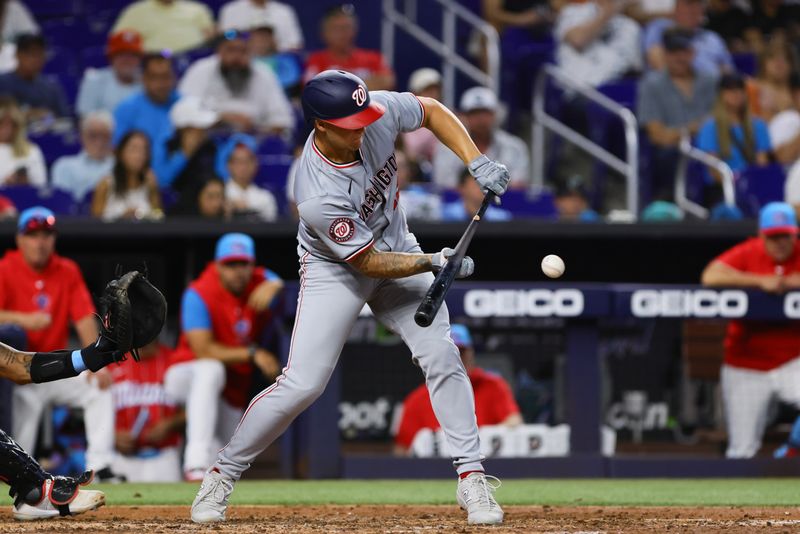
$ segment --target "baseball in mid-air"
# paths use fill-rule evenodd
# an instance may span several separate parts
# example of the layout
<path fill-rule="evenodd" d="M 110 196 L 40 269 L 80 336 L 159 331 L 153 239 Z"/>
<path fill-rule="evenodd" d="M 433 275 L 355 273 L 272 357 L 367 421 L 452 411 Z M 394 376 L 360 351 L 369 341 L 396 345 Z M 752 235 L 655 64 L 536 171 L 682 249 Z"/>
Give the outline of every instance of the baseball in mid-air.
<path fill-rule="evenodd" d="M 551 254 L 544 257 L 541 263 L 541 268 L 544 274 L 550 278 L 559 278 L 565 271 L 565 263 L 558 255 Z"/>

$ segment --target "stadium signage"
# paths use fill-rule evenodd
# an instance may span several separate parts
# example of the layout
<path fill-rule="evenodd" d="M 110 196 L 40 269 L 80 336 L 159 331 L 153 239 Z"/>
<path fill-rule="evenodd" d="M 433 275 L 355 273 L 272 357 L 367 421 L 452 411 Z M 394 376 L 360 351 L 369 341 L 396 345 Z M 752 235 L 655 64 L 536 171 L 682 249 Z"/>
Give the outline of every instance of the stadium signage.
<path fill-rule="evenodd" d="M 580 316 L 584 310 L 584 295 L 579 289 L 532 289 L 528 290 L 510 289 L 474 289 L 466 292 L 464 296 L 464 311 L 468 316 L 477 318 L 492 317 L 573 317 Z"/>
<path fill-rule="evenodd" d="M 786 317 L 792 319 L 800 319 L 800 292 L 793 292 L 788 294 L 784 297 L 783 306 L 783 311 Z"/>
<path fill-rule="evenodd" d="M 674 289 L 643 289 L 634 291 L 631 295 L 630 305 L 632 316 L 643 318 L 660 317 L 737 318 L 744 317 L 748 310 L 748 296 L 746 292 L 739 290 L 726 290 L 718 291 L 707 289 L 688 290 Z M 800 318 L 800 300 L 795 305 L 795 311 Z"/>

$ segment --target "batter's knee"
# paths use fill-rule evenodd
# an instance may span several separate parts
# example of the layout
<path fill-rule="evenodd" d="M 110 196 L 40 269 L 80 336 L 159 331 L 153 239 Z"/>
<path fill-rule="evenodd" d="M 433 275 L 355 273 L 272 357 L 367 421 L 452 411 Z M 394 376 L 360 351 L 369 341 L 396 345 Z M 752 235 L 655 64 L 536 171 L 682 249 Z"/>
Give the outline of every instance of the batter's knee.
<path fill-rule="evenodd" d="M 418 344 L 415 348 L 413 356 L 414 360 L 421 368 L 427 379 L 434 377 L 443 377 L 453 374 L 464 373 L 464 369 L 461 360 L 459 351 L 452 341 L 446 338 L 426 340 Z"/>
<path fill-rule="evenodd" d="M 287 373 L 284 381 L 276 387 L 285 387 L 291 390 L 291 397 L 304 409 L 315 401 L 324 391 L 327 384 L 327 380 L 308 381 L 308 376 L 305 382 L 294 381 L 291 372 Z"/>
<path fill-rule="evenodd" d="M 226 372 L 224 364 L 218 360 L 210 359 L 199 359 L 193 363 L 193 380 L 194 384 L 203 388 L 211 392 L 220 392 L 224 389 L 226 381 Z"/>

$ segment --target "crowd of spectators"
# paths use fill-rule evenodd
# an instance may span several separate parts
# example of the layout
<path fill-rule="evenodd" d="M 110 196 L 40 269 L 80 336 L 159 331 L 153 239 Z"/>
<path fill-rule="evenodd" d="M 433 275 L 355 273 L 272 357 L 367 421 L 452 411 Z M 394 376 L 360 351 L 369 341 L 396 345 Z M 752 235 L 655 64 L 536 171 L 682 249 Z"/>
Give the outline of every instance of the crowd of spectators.
<path fill-rule="evenodd" d="M 371 90 L 404 89 L 421 96 L 441 97 L 442 75 L 423 64 L 406 80 L 399 80 L 381 52 L 357 46 L 360 22 L 353 5 L 336 5 L 320 15 L 318 28 L 302 27 L 293 4 L 271 0 L 230 0 L 215 11 L 198 0 L 137 0 L 109 20 L 103 58 L 70 75 L 46 66 L 60 60 L 62 44 L 47 34 L 48 21 L 37 21 L 21 0 L 3 2 L 3 45 L 0 49 L 0 187 L 27 186 L 66 191 L 74 202 L 60 211 L 109 219 L 158 220 L 176 215 L 269 220 L 292 216 L 290 161 L 309 131 L 297 103 L 303 82 L 330 67 L 350 70 L 364 79 Z M 634 108 L 648 150 L 640 180 L 647 182 L 647 200 L 672 202 L 680 141 L 688 136 L 700 148 L 722 158 L 739 174 L 754 166 L 779 165 L 787 175 L 786 200 L 800 188 L 800 126 L 798 52 L 800 8 L 786 0 L 654 0 L 522 1 L 483 0 L 477 9 L 503 36 L 520 31 L 533 43 L 552 43 L 555 62 L 573 79 L 601 89 L 619 83 L 637 86 Z M 464 166 L 426 130 L 405 134 L 396 150 L 409 169 L 403 193 L 410 219 L 447 220 L 472 205 L 464 199 L 457 209 L 446 204 L 469 196 L 460 180 Z M 481 150 L 509 167 L 517 194 L 529 189 L 531 177 L 527 127 L 514 132 L 514 120 L 507 120 L 508 103 L 487 87 L 468 87 L 458 96 L 456 111 Z M 586 204 L 586 213 L 605 213 L 614 201 L 597 194 L 592 172 L 563 165 L 548 176 L 551 211 L 542 215 L 567 219 L 600 220 L 575 215 L 575 206 Z M 564 103 L 587 129 L 587 105 L 565 93 Z M 719 176 L 706 171 L 706 202 L 719 199 Z M 323 49 L 306 49 L 306 36 L 318 30 Z M 118 162 L 125 151 L 131 161 Z"/>

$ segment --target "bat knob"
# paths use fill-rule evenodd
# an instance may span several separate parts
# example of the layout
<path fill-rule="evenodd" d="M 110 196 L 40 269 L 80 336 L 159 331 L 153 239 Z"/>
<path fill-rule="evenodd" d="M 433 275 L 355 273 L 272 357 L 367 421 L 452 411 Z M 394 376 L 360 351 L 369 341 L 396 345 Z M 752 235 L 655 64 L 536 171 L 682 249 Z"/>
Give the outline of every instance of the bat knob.
<path fill-rule="evenodd" d="M 423 311 L 417 311 L 414 316 L 415 323 L 419 326 L 424 328 L 430 326 L 432 322 L 433 318 L 431 315 Z"/>

